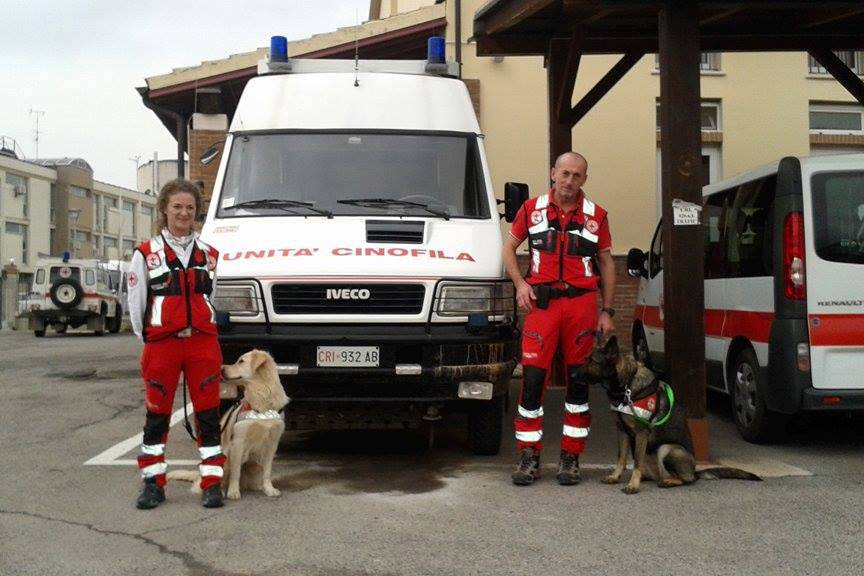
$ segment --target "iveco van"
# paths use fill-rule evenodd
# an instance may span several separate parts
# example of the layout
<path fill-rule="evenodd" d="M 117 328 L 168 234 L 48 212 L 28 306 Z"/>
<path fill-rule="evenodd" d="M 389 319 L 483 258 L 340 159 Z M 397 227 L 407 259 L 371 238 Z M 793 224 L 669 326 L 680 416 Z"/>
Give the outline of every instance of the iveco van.
<path fill-rule="evenodd" d="M 291 60 L 272 56 L 259 64 L 259 75 L 246 85 L 230 127 L 202 236 L 220 252 L 215 306 L 230 317 L 219 329 L 226 363 L 253 347 L 268 350 L 277 360 L 283 385 L 292 401 L 285 417 L 289 428 L 410 426 L 423 420 L 435 421 L 454 409 L 467 412 L 471 448 L 480 455 L 498 452 L 509 378 L 515 366 L 516 332 L 513 288 L 502 272 L 500 218 L 490 179 L 483 139 L 466 86 L 457 77 L 457 67 L 442 61 L 383 61 Z"/>
<path fill-rule="evenodd" d="M 861 409 L 864 405 L 864 154 L 788 158 L 704 188 L 702 215 L 705 243 L 705 297 L 706 369 L 709 387 L 731 394 L 737 428 L 747 441 L 767 441 L 779 431 L 787 417 L 800 411 Z M 633 350 L 641 360 L 662 368 L 664 361 L 663 248 L 659 224 L 648 254 L 632 249 L 627 267 L 641 278 L 633 328 Z"/>

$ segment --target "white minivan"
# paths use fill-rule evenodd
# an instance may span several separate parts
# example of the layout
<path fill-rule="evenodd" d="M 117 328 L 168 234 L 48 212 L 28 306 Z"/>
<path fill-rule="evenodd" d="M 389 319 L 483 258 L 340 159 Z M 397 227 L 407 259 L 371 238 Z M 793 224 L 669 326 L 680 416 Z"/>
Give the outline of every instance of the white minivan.
<path fill-rule="evenodd" d="M 220 253 L 214 307 L 230 316 L 220 327 L 219 336 L 226 363 L 253 347 L 267 350 L 276 358 L 283 385 L 293 401 L 286 413 L 288 428 L 408 427 L 423 420 L 435 421 L 451 410 L 467 411 L 470 446 L 478 455 L 498 452 L 508 385 L 517 357 L 515 301 L 512 285 L 503 272 L 500 216 L 491 184 L 482 136 L 466 86 L 456 76 L 456 68 L 443 62 L 303 60 L 280 62 L 270 60 L 259 63 L 259 75 L 247 83 L 231 124 L 202 235 Z M 511 195 L 507 208 L 512 214 L 523 199 Z"/>
<path fill-rule="evenodd" d="M 706 374 L 709 387 L 731 394 L 738 431 L 748 441 L 763 442 L 777 435 L 788 416 L 808 410 L 848 410 L 864 408 L 864 153 L 832 156 L 790 157 L 703 188 L 702 223 L 705 235 L 705 296 Z M 632 248 L 627 261 L 632 274 L 641 276 L 633 327 L 633 347 L 636 357 L 661 369 L 664 363 L 664 321 L 661 225 L 657 226 L 649 253 Z"/>

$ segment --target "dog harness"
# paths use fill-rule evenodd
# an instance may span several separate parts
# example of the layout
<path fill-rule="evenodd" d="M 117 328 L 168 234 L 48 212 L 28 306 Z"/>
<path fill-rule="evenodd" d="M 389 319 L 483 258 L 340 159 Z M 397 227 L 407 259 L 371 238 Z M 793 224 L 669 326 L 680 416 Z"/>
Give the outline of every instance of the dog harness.
<path fill-rule="evenodd" d="M 244 402 L 241 406 L 238 414 L 237 421 L 238 422 L 245 420 L 279 420 L 283 417 L 278 410 L 268 410 L 261 412 L 252 409 L 248 403 Z"/>
<path fill-rule="evenodd" d="M 624 390 L 624 401 L 610 404 L 611 409 L 620 413 L 630 415 L 639 423 L 650 428 L 662 426 L 666 423 L 671 415 L 674 404 L 674 394 L 670 386 L 656 378 L 648 388 L 654 391 L 638 399 L 631 399 L 631 391 L 629 387 Z M 657 416 L 658 396 L 662 391 L 666 393 L 669 408 L 663 415 Z"/>

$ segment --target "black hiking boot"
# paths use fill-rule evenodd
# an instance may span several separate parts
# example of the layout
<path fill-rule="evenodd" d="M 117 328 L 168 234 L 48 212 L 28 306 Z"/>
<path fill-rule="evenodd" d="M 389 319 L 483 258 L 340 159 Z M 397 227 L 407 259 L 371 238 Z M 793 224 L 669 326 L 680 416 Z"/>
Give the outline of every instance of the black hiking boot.
<path fill-rule="evenodd" d="M 557 475 L 557 480 L 560 485 L 575 485 L 579 483 L 581 479 L 579 467 L 579 455 L 574 453 L 561 450 L 559 465 Z"/>
<path fill-rule="evenodd" d="M 224 504 L 220 484 L 213 484 L 202 492 L 202 505 L 206 508 L 215 508 L 222 507 Z"/>
<path fill-rule="evenodd" d="M 156 484 L 156 478 L 145 478 L 142 489 L 136 501 L 136 507 L 143 510 L 156 508 L 161 503 L 165 500 L 165 496 L 164 489 Z"/>
<path fill-rule="evenodd" d="M 511 477 L 514 484 L 522 486 L 531 485 L 540 475 L 540 467 L 539 454 L 535 452 L 532 448 L 524 448 L 520 454 L 520 459 L 517 468 L 513 473 Z"/>

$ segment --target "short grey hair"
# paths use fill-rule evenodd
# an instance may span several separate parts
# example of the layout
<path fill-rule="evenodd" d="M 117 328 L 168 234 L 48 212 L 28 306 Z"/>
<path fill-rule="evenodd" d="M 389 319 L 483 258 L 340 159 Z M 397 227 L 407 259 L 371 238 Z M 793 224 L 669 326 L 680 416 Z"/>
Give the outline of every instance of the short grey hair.
<path fill-rule="evenodd" d="M 586 168 L 586 173 L 588 166 L 588 161 L 583 155 L 576 152 L 570 151 L 571 152 L 566 152 L 560 155 L 555 161 L 554 168 L 558 168 L 562 160 L 566 157 L 572 157 L 573 159 L 580 160 L 584 163 Z"/>

